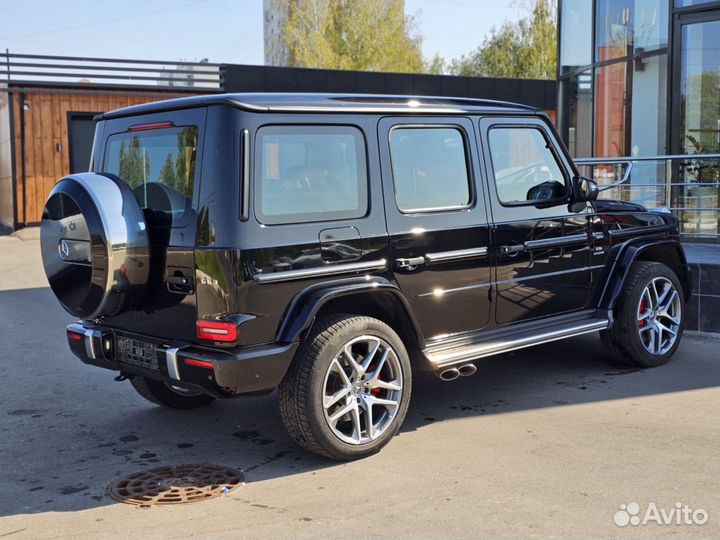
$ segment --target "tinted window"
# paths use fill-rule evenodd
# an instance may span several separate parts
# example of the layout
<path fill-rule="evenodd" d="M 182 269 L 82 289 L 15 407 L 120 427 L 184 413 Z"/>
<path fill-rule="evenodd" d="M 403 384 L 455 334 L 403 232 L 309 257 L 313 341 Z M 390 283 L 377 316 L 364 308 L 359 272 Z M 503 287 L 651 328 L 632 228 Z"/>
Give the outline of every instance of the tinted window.
<path fill-rule="evenodd" d="M 255 205 L 258 217 L 263 223 L 272 224 L 357 218 L 367 214 L 367 180 L 365 152 L 363 137 L 359 130 L 351 127 L 319 126 L 276 126 L 263 128 L 259 132 L 259 156 L 255 173 L 259 183 L 259 204 Z"/>
<path fill-rule="evenodd" d="M 175 221 L 181 219 L 191 208 L 195 171 L 198 140 L 198 129 L 194 126 L 187 126 L 121 133 L 112 135 L 108 138 L 104 160 L 103 171 L 117 175 L 131 187 L 141 207 L 168 214 Z"/>
<path fill-rule="evenodd" d="M 561 14 L 560 67 L 561 73 L 571 72 L 591 63 L 592 49 L 592 13 L 593 3 L 585 0 L 561 0 Z"/>
<path fill-rule="evenodd" d="M 419 127 L 417 128 L 394 128 L 390 134 L 390 148 L 396 201 L 399 209 L 404 212 L 437 210 L 450 208 L 467 207 L 470 203 L 471 197 L 464 139 L 460 131 L 455 128 Z"/>
<path fill-rule="evenodd" d="M 555 199 L 566 196 L 565 180 L 561 169 L 544 136 L 540 130 L 532 128 L 507 128 L 492 128 L 489 133 L 490 150 L 498 196 L 502 203 L 513 204 Z"/>
<path fill-rule="evenodd" d="M 575 157 L 583 157 L 592 155 L 592 135 L 591 131 L 593 123 L 593 94 L 592 87 L 593 79 L 592 72 L 588 71 L 563 79 L 560 83 L 561 109 L 561 127 L 564 139 L 571 154 Z"/>
<path fill-rule="evenodd" d="M 595 61 L 604 61 L 627 56 L 629 54 L 640 54 L 666 47 L 668 43 L 668 30 L 669 2 L 665 0 L 603 0 L 596 3 L 595 28 Z"/>

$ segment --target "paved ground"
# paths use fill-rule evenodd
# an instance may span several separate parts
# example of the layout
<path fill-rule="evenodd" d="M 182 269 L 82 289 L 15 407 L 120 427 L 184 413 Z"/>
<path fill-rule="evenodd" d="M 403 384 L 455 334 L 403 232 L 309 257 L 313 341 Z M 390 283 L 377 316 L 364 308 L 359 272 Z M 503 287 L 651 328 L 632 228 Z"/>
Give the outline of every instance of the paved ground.
<path fill-rule="evenodd" d="M 127 383 L 113 383 L 112 373 L 82 365 L 66 349 L 63 326 L 70 320 L 49 291 L 40 266 L 37 241 L 5 237 L 0 240 L 0 538 L 318 538 L 717 537 L 720 533 L 720 340 L 686 338 L 674 362 L 655 370 L 622 371 L 607 364 L 594 337 L 585 337 L 482 361 L 476 376 L 449 384 L 425 377 L 416 383 L 408 419 L 401 433 L 379 456 L 349 464 L 335 464 L 313 457 L 293 445 L 280 424 L 274 396 L 220 402 L 198 411 L 168 411 L 145 403 Z M 248 484 L 222 499 L 185 506 L 142 510 L 115 503 L 104 494 L 108 484 L 120 476 L 161 464 L 204 463 L 233 466 L 244 471 Z M 709 512 L 709 521 L 701 526 L 650 524 L 620 528 L 612 521 L 621 504 L 639 502 L 642 516 L 650 502 L 669 512 L 677 501 Z"/>

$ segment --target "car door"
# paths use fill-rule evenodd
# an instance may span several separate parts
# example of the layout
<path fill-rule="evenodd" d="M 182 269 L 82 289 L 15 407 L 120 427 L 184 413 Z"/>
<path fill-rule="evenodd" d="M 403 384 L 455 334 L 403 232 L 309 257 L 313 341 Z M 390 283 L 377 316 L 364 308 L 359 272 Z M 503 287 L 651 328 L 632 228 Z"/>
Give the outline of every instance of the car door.
<path fill-rule="evenodd" d="M 490 311 L 491 264 L 488 256 L 490 238 L 477 150 L 473 125 L 470 119 L 462 117 L 441 118 L 404 117 L 380 119 L 379 137 L 384 196 L 393 267 L 396 280 L 414 312 L 425 338 L 431 341 L 484 327 L 488 323 Z"/>
<path fill-rule="evenodd" d="M 488 170 L 489 201 L 494 225 L 494 239 L 496 266 L 495 279 L 496 300 L 495 317 L 499 325 L 580 310 L 588 304 L 591 279 L 591 255 L 587 210 L 575 213 L 568 208 L 568 197 L 571 169 L 547 124 L 541 118 L 486 118 L 480 120 L 481 140 Z"/>

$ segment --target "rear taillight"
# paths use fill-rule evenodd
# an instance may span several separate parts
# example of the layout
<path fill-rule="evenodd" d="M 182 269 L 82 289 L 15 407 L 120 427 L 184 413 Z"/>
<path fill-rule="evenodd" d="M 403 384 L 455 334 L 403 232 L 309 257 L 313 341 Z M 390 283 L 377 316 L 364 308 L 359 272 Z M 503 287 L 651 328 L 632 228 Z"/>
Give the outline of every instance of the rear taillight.
<path fill-rule="evenodd" d="M 202 320 L 197 320 L 196 324 L 197 330 L 197 337 L 202 340 L 218 342 L 235 342 L 237 339 L 237 325 L 233 322 L 229 322 Z"/>
<path fill-rule="evenodd" d="M 69 331 L 67 331 L 67 336 L 69 340 L 74 341 L 82 341 L 84 336 L 81 334 L 75 332 Z"/>

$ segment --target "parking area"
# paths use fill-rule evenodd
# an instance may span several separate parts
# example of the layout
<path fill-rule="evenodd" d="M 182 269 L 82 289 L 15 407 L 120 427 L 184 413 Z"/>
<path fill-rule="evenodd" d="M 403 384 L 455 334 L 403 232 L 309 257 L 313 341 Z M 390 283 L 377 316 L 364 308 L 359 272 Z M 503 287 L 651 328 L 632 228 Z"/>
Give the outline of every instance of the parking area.
<path fill-rule="evenodd" d="M 127 382 L 113 382 L 114 373 L 83 365 L 68 352 L 64 326 L 73 319 L 58 305 L 44 278 L 37 240 L 0 236 L 0 538 L 332 538 L 703 537 L 720 536 L 720 420 L 720 340 L 697 337 L 686 338 L 672 363 L 652 370 L 621 370 L 608 363 L 595 336 L 587 336 L 482 360 L 475 376 L 447 384 L 427 375 L 416 378 L 409 414 L 401 433 L 380 454 L 363 461 L 343 464 L 326 461 L 297 448 L 285 433 L 276 408 L 276 394 L 214 403 L 205 409 L 185 411 L 165 410 L 142 400 Z M 115 502 L 105 493 L 109 484 L 122 476 L 156 466 L 204 462 L 242 470 L 247 484 L 222 498 L 188 505 L 140 509 Z M 656 523 L 617 526 L 614 517 L 633 501 L 639 504 L 641 519 L 651 505 L 668 513 L 678 503 L 708 513 L 705 524 Z"/>

